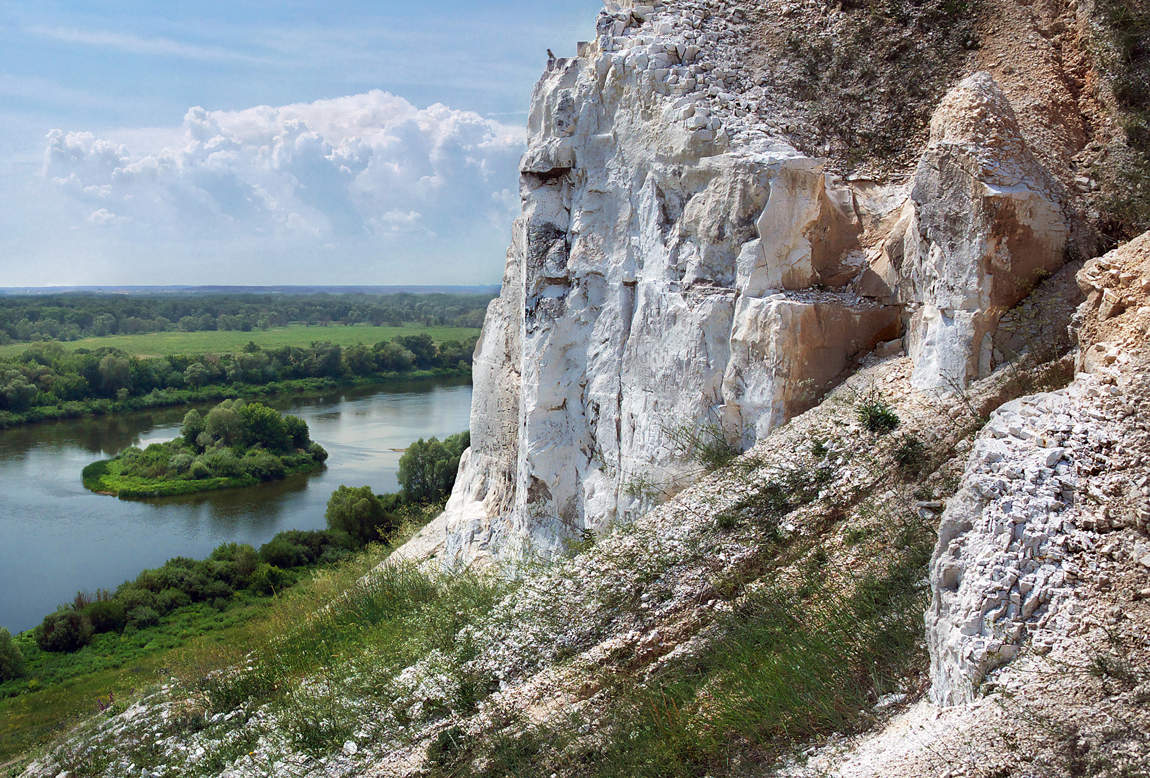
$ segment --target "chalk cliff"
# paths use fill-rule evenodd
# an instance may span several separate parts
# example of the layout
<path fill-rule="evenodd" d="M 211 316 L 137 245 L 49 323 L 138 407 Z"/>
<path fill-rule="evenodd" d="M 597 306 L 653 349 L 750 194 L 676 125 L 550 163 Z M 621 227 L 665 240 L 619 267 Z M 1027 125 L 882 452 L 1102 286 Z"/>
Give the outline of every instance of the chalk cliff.
<path fill-rule="evenodd" d="M 207 668 L 63 739 L 23 774 L 152 774 L 445 776 L 453 775 L 1128 776 L 1150 764 L 1150 424 L 1150 232 L 1098 258 L 1106 225 L 1093 176 L 1119 129 L 1096 57 L 1102 0 L 869 2 L 676 0 L 648 5 L 609 0 L 591 41 L 548 65 L 533 94 L 521 175 L 522 212 L 513 227 L 500 296 L 491 303 L 475 355 L 471 439 L 445 512 L 369 573 L 289 625 L 229 668 Z M 701 442 L 730 447 L 730 460 L 710 461 L 682 449 Z"/>
<path fill-rule="evenodd" d="M 935 111 L 918 164 L 883 181 L 844 176 L 832 160 L 799 152 L 771 120 L 783 112 L 783 98 L 760 86 L 745 51 L 755 38 L 756 18 L 737 3 L 687 1 L 649 6 L 611 3 L 599 17 L 597 38 L 550 66 L 534 90 L 529 121 L 529 146 L 521 162 L 522 213 L 513 228 L 501 295 L 490 307 L 475 359 L 472 441 L 446 512 L 403 552 L 414 557 L 435 555 L 449 564 L 482 558 L 553 554 L 568 539 L 632 519 L 648 505 L 650 492 L 672 493 L 692 477 L 675 443 L 682 429 L 719 435 L 741 450 L 815 403 L 877 345 L 911 354 L 917 388 L 956 391 L 998 366 L 992 342 L 999 317 L 1067 259 L 1075 219 L 1057 184 L 1030 151 L 1009 100 L 991 75 L 978 71 L 952 87 Z"/>

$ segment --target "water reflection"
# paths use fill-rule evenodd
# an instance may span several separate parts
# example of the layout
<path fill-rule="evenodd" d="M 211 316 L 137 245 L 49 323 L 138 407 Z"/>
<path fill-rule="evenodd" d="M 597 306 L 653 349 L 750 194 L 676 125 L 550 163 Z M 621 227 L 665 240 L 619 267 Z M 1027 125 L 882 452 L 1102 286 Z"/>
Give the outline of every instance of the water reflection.
<path fill-rule="evenodd" d="M 68 601 L 78 588 L 113 587 L 145 567 L 156 566 L 172 556 L 204 556 L 221 542 L 232 541 L 260 544 L 281 530 L 322 528 L 327 497 L 339 484 L 368 485 L 380 492 L 398 488 L 395 475 L 401 450 L 415 438 L 451 434 L 467 428 L 471 389 L 465 382 L 418 381 L 389 386 L 385 392 L 369 388 L 301 398 L 279 398 L 270 404 L 305 418 L 314 436 L 331 453 L 325 470 L 250 488 L 142 501 L 127 501 L 90 493 L 80 483 L 80 469 L 95 459 L 112 455 L 127 446 L 174 438 L 186 408 L 161 409 L 109 417 L 43 423 L 0 432 L 0 483 L 5 487 L 0 507 L 0 625 L 15 630 L 30 627 L 58 603 Z"/>

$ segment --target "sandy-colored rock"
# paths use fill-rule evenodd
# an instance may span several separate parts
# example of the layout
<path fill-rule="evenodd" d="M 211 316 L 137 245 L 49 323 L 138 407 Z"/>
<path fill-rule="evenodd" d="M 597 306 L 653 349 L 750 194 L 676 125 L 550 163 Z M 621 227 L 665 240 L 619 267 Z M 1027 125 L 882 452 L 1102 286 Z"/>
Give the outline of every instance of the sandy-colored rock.
<path fill-rule="evenodd" d="M 908 351 L 916 363 L 915 386 L 926 389 L 961 389 L 970 379 L 987 375 L 993 367 L 993 333 L 1002 314 L 1026 296 L 1035 283 L 1062 266 L 1070 230 L 1068 219 L 1049 179 L 1026 145 L 1009 101 L 989 75 L 981 72 L 971 75 L 949 92 L 932 119 L 929 145 L 918 165 L 903 216 L 885 244 L 880 274 L 909 312 Z"/>

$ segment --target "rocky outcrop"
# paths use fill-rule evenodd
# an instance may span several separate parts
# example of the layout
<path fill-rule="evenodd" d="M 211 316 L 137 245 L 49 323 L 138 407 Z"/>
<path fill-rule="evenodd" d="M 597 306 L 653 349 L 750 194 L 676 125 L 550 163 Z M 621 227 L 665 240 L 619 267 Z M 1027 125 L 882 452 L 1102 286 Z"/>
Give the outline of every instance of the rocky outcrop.
<path fill-rule="evenodd" d="M 926 619 L 931 661 L 932 699 L 941 706 L 970 701 L 987 673 L 1015 657 L 1027 637 L 1041 646 L 1044 632 L 1068 594 L 1065 545 L 1075 540 L 1072 505 L 1078 484 L 1072 453 L 1085 434 L 1074 435 L 1073 398 L 1064 392 L 1026 397 L 997 409 L 971 453 L 961 490 L 949 502 L 940 523 L 938 547 L 931 564 L 932 603 Z"/>
<path fill-rule="evenodd" d="M 1008 102 L 989 75 L 975 74 L 954 89 L 936 112 L 930 142 L 911 180 L 904 185 L 842 180 L 821 160 L 801 154 L 742 107 L 741 91 L 762 92 L 739 76 L 740 33 L 752 34 L 746 15 L 728 14 L 719 33 L 707 31 L 717 18 L 706 1 L 651 6 L 612 5 L 600 16 L 597 39 L 551 65 L 535 89 L 529 121 L 529 146 L 521 164 L 522 214 L 515 224 L 501 296 L 490 308 L 476 356 L 471 452 L 464 458 L 447 512 L 404 549 L 406 555 L 456 561 L 553 553 L 567 538 L 634 518 L 645 506 L 636 482 L 668 492 L 693 475 L 673 441 L 679 428 L 713 428 L 742 450 L 814 403 L 877 344 L 905 336 L 919 388 L 957 389 L 993 368 L 992 337 L 1000 315 L 1063 260 L 1068 231 L 1061 208 L 1024 142 Z"/>
<path fill-rule="evenodd" d="M 960 491 L 949 503 L 940 523 L 938 545 L 931 563 L 933 598 L 926 619 L 931 662 L 932 698 L 940 706 L 970 702 L 989 673 L 1009 661 L 1027 644 L 1042 654 L 1071 627 L 1073 582 L 1084 573 L 1067 560 L 1071 552 L 1095 547 L 1098 531 L 1141 525 L 1150 514 L 1150 483 L 1139 451 L 1150 448 L 1150 443 L 1120 402 L 1132 383 L 1141 383 L 1150 311 L 1145 305 L 1150 287 L 1150 236 L 1144 236 L 1120 250 L 1088 263 L 1077 277 L 1087 297 L 1078 314 L 1081 341 L 1078 362 L 1083 371 L 1065 390 L 1022 398 L 995 410 L 971 453 Z M 1126 452 L 1113 450 L 1123 440 Z"/>
<path fill-rule="evenodd" d="M 1027 295 L 1034 283 L 1062 266 L 1068 246 L 1069 224 L 1046 173 L 1028 150 L 1009 102 L 988 73 L 975 73 L 949 92 L 932 119 L 930 142 L 919 163 L 901 217 L 884 244 L 874 281 L 908 307 L 908 351 L 916 363 L 914 385 L 923 389 L 961 389 L 970 379 L 988 375 L 994 366 L 992 337 L 1001 315 Z"/>

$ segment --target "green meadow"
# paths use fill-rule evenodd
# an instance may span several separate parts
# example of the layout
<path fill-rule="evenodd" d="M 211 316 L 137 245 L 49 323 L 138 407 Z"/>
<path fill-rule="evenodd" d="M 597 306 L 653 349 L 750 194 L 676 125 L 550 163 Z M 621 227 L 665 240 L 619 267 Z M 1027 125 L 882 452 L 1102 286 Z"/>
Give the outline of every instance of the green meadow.
<path fill-rule="evenodd" d="M 428 333 L 436 342 L 461 341 L 480 333 L 476 328 L 409 324 L 398 326 L 340 325 L 323 326 L 313 325 L 297 325 L 245 332 L 236 330 L 188 332 L 167 332 L 95 337 L 60 343 L 68 350 L 113 347 L 137 356 L 168 356 L 178 354 L 230 353 L 238 351 L 250 341 L 264 348 L 308 345 L 316 341 L 326 341 L 342 346 L 361 344 L 371 345 L 397 337 Z M 29 346 L 28 342 L 0 346 L 0 358 L 18 356 Z"/>

